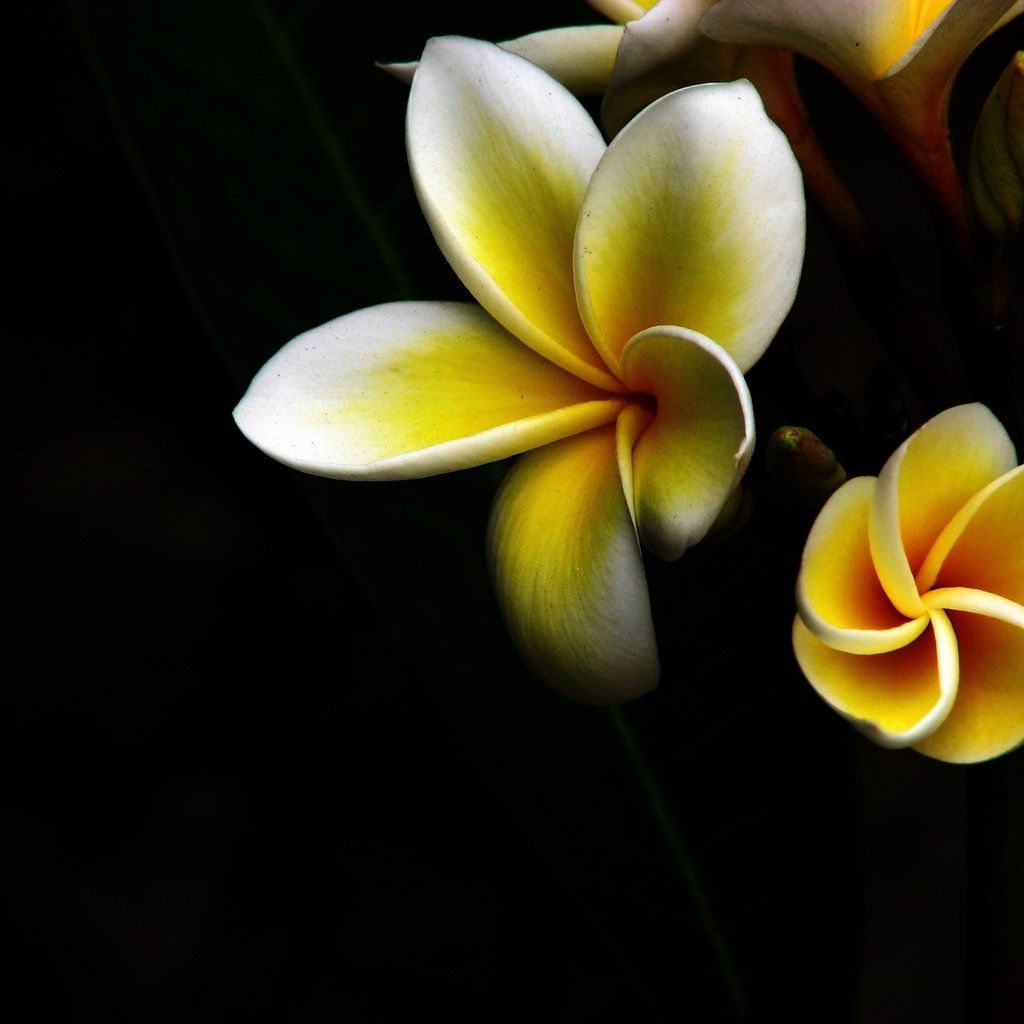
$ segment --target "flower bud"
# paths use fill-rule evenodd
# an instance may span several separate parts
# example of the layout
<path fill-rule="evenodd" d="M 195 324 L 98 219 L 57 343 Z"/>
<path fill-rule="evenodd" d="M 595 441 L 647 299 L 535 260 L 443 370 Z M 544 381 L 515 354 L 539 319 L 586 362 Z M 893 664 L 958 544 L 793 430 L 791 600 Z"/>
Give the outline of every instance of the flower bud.
<path fill-rule="evenodd" d="M 846 472 L 833 453 L 814 433 L 804 427 L 784 426 L 777 429 L 769 439 L 766 451 L 767 470 L 775 487 L 788 499 L 806 507 L 817 508 L 846 480 Z"/>
<path fill-rule="evenodd" d="M 973 218 L 996 243 L 1004 242 L 1019 231 L 1024 211 L 1024 51 L 1018 51 L 997 82 L 984 105 L 975 130 L 970 156 L 968 184 L 968 206 Z"/>

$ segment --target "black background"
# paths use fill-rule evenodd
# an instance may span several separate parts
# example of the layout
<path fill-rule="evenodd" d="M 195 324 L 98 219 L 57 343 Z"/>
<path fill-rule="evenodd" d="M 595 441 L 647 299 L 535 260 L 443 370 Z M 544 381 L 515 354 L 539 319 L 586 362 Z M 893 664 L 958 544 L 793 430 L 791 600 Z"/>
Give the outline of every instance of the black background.
<path fill-rule="evenodd" d="M 10 604 L 3 717 L 2 904 L 13 935 L 4 999 L 29 1008 L 15 1018 L 81 1021 L 395 1021 L 429 1009 L 453 1019 L 710 1020 L 810 1014 L 819 1021 L 1008 1020 L 1021 1005 L 1021 753 L 966 771 L 868 745 L 821 705 L 800 677 L 789 653 L 790 594 L 808 515 L 767 502 L 741 537 L 649 569 L 665 669 L 661 690 L 624 711 L 675 818 L 685 851 L 667 842 L 613 718 L 553 697 L 527 676 L 501 632 L 483 570 L 483 530 L 499 467 L 414 484 L 354 485 L 301 480 L 245 443 L 229 416 L 251 372 L 290 335 L 347 310 L 397 297 L 458 298 L 461 291 L 422 226 L 403 163 L 404 88 L 372 63 L 414 57 L 427 36 L 452 31 L 498 40 L 557 23 L 600 21 L 584 4 L 518 4 L 497 12 L 365 10 L 360 28 L 323 3 L 127 4 L 32 5 L 8 38 L 25 62 L 8 102 L 7 302 Z M 825 233 L 813 220 L 809 269 L 788 333 L 751 378 L 763 434 L 799 413 L 841 430 L 871 420 L 861 364 L 875 365 L 875 341 L 855 312 L 835 313 L 845 296 Z M 801 64 L 809 104 L 826 114 L 818 130 L 850 160 L 865 195 L 893 205 L 895 238 L 926 229 L 896 195 L 882 137 L 821 72 Z M 680 866 L 693 866 L 744 990 L 744 1012 L 729 994 Z M 344 164 L 397 252 L 405 283 L 377 255 L 336 176 Z M 1004 40 L 970 64 L 956 101 L 967 111 L 1006 59 Z M 831 331 L 861 345 L 851 365 L 821 340 Z M 843 420 L 822 397 L 837 382 L 856 411 Z"/>

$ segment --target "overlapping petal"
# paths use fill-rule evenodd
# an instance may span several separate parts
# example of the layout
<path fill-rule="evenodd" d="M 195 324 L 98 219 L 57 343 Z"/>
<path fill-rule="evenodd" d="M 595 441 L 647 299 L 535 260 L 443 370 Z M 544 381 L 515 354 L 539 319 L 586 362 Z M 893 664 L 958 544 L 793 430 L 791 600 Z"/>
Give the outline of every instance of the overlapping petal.
<path fill-rule="evenodd" d="M 970 763 L 996 757 L 1019 745 L 1024 739 L 1024 630 L 1000 620 L 981 615 L 951 612 L 950 617 L 958 640 L 961 683 L 956 700 L 948 716 L 932 734 L 915 743 L 915 749 L 930 756 L 954 763 Z"/>
<path fill-rule="evenodd" d="M 299 336 L 279 351 L 258 373 L 234 413 L 238 425 L 252 442 L 280 461 L 307 472 L 340 478 L 407 478 L 431 475 L 499 459 L 614 420 L 624 401 L 567 373 L 521 344 L 474 303 L 404 302 L 368 308 L 339 318 Z"/>
<path fill-rule="evenodd" d="M 596 170 L 583 203 L 576 240 L 575 261 L 580 308 L 591 336 L 610 367 L 617 368 L 623 348 L 635 334 L 654 325 L 673 324 L 692 329 L 717 342 L 744 371 L 761 356 L 789 309 L 798 283 L 804 247 L 804 202 L 800 170 L 782 133 L 767 119 L 756 91 L 747 82 L 685 88 L 653 103 L 615 138 Z"/>
<path fill-rule="evenodd" d="M 923 45 L 945 15 L 955 5 L 955 0 L 917 0 L 913 2 L 895 2 L 887 0 L 774 0 L 770 4 L 759 0 L 720 0 L 707 13 L 701 23 L 702 30 L 713 38 L 728 42 L 778 47 L 795 50 L 821 62 L 841 75 L 870 80 L 880 78 L 900 60 L 907 60 Z"/>
<path fill-rule="evenodd" d="M 816 519 L 806 542 L 797 583 L 797 605 L 804 624 L 817 638 L 838 651 L 861 655 L 888 652 L 904 646 L 916 638 L 929 625 L 926 613 L 909 619 L 897 611 L 881 586 L 870 549 L 868 523 L 877 479 L 871 477 L 858 477 L 848 481 L 833 494 Z"/>
<path fill-rule="evenodd" d="M 623 379 L 635 391 L 654 397 L 657 413 L 639 436 L 632 453 L 634 506 L 639 534 L 644 546 L 663 559 L 673 560 L 706 535 L 745 470 L 754 445 L 754 418 L 749 392 L 740 370 L 721 348 L 699 334 L 676 327 L 657 327 L 635 336 L 622 354 Z"/>
<path fill-rule="evenodd" d="M 986 487 L 957 514 L 932 548 L 918 581 L 922 588 L 964 586 L 986 591 L 1024 606 L 1024 529 L 1021 524 L 1024 513 L 1024 466 L 1009 471 Z"/>
<path fill-rule="evenodd" d="M 938 537 L 956 515 L 979 491 L 1016 465 L 1016 452 L 1004 428 L 986 407 L 977 403 L 948 409 L 927 422 L 898 448 L 880 472 L 871 517 L 871 548 L 882 585 L 894 605 L 906 616 L 915 617 L 923 612 L 915 576 Z"/>
<path fill-rule="evenodd" d="M 617 468 L 615 427 L 607 426 L 553 444 L 518 458 L 495 499 L 488 539 L 493 582 L 509 629 L 524 658 L 538 676 L 568 695 L 589 703 L 612 703 L 636 697 L 656 686 L 659 667 L 642 558 Z"/>
<path fill-rule="evenodd" d="M 442 251 L 471 293 L 495 318 L 530 347 L 576 375 L 613 391 L 620 387 L 595 352 L 578 314 L 572 279 L 573 240 L 580 206 L 592 173 L 606 147 L 590 116 L 569 92 L 530 62 L 490 44 L 454 36 L 429 40 L 413 80 L 407 116 L 407 149 L 420 204 Z"/>
<path fill-rule="evenodd" d="M 807 679 L 826 702 L 879 744 L 891 747 L 905 747 L 919 742 L 946 720 L 957 698 L 959 675 L 956 637 L 946 615 L 940 611 L 931 614 L 931 626 L 911 642 L 886 653 L 856 654 L 836 650 L 815 637 L 798 615 L 793 622 L 793 646 L 798 662 Z"/>
<path fill-rule="evenodd" d="M 793 635 L 794 649 L 803 672 L 820 694 L 882 744 L 912 745 L 927 755 L 954 762 L 979 761 L 1005 752 L 1024 738 L 1024 507 L 1024 473 L 1005 430 L 986 407 L 974 403 L 946 410 L 924 424 L 889 458 L 879 477 L 852 479 L 832 495 L 817 518 L 806 545 L 797 588 L 798 612 Z"/>

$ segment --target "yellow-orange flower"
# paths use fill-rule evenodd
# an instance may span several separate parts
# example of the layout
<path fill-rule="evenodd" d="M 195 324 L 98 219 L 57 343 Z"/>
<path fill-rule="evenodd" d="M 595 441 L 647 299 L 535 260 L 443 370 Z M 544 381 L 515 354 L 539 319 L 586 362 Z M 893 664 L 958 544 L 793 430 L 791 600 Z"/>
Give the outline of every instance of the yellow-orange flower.
<path fill-rule="evenodd" d="M 1024 469 L 1004 428 L 985 406 L 973 403 L 945 411 L 924 424 L 890 457 L 879 476 L 848 480 L 826 503 L 809 534 L 799 575 L 793 640 L 797 661 L 814 688 L 832 706 L 882 746 L 908 747 L 947 762 L 975 762 L 998 756 L 1024 741 Z"/>

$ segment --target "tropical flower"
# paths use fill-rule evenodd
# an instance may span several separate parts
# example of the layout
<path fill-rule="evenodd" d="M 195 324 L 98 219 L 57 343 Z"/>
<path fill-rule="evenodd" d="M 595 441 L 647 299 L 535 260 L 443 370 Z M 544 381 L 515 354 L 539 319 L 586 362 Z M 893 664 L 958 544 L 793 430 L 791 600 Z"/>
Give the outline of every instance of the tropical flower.
<path fill-rule="evenodd" d="M 808 537 L 798 580 L 793 642 L 797 660 L 814 689 L 833 707 L 882 746 L 908 747 L 949 762 L 975 762 L 1000 755 L 1024 740 L 1024 473 L 1006 431 L 985 406 L 973 403 L 945 411 L 921 426 L 889 459 L 878 477 L 855 477 L 836 491 L 822 509 Z"/>
<path fill-rule="evenodd" d="M 926 184 L 957 230 L 963 234 L 962 189 L 950 150 L 947 112 L 952 84 L 963 62 L 984 38 L 1024 11 L 1023 0 L 810 0 L 719 0 L 704 14 L 700 29 L 713 38 L 726 42 L 778 47 L 799 52 L 829 68 L 872 110 Z"/>
<path fill-rule="evenodd" d="M 437 474 L 529 452 L 515 463 L 496 498 L 487 538 L 493 582 L 511 633 L 536 675 L 567 694 L 596 703 L 629 699 L 655 686 L 660 671 L 638 538 L 656 555 L 672 560 L 705 535 L 730 497 L 750 456 L 754 433 L 749 395 L 742 374 L 762 355 L 792 303 L 803 257 L 804 209 L 799 170 L 783 136 L 765 116 L 756 92 L 749 84 L 710 85 L 679 91 L 651 106 L 609 146 L 577 100 L 536 66 L 491 44 L 451 36 L 429 41 L 413 79 L 407 115 L 407 149 L 420 204 L 445 256 L 478 303 L 401 302 L 356 311 L 295 338 L 260 370 L 234 414 L 243 432 L 268 454 L 303 471 L 345 479 L 397 479 Z"/>

